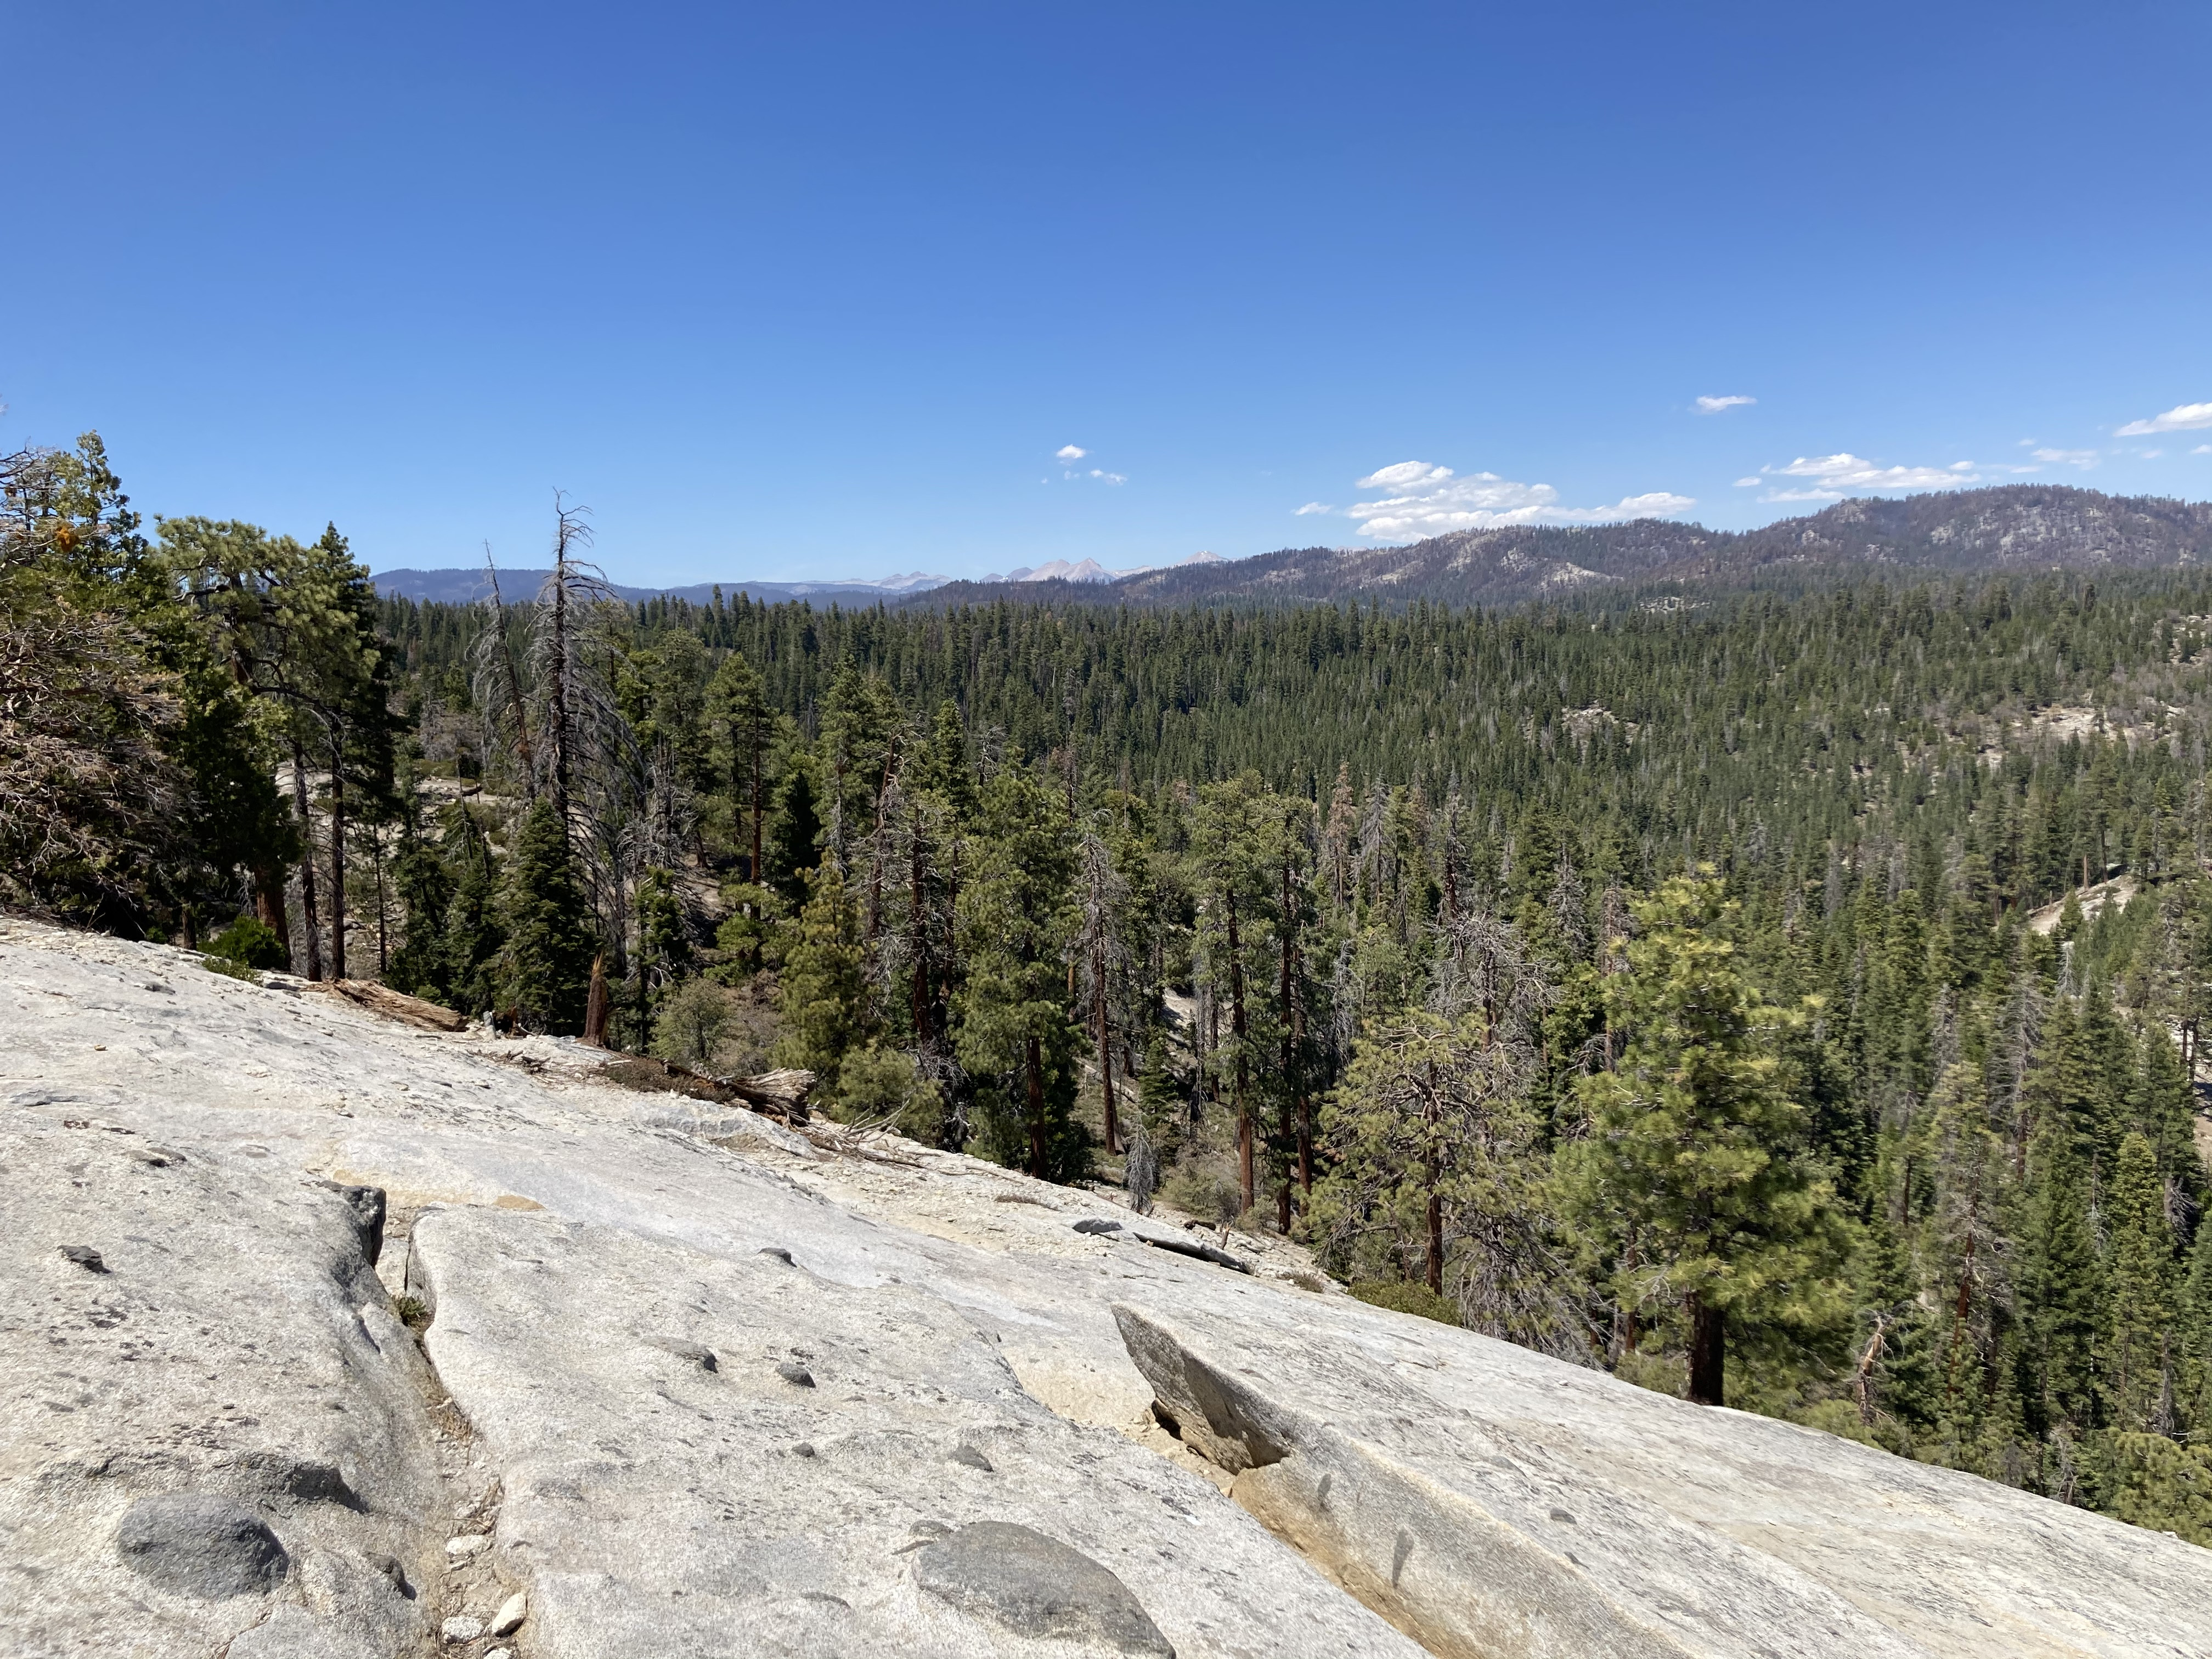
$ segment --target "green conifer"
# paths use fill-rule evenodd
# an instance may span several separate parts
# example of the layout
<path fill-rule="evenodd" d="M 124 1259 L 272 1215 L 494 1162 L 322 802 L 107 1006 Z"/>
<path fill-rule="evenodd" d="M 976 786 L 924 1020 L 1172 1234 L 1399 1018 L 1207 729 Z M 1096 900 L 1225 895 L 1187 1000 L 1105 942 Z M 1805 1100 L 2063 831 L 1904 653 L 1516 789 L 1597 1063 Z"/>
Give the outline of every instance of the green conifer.
<path fill-rule="evenodd" d="M 526 1030 L 573 1036 L 582 1030 L 595 948 L 589 914 L 565 830 L 550 799 L 541 799 L 523 816 L 504 886 L 502 906 L 506 938 L 497 987 L 503 1006 Z"/>

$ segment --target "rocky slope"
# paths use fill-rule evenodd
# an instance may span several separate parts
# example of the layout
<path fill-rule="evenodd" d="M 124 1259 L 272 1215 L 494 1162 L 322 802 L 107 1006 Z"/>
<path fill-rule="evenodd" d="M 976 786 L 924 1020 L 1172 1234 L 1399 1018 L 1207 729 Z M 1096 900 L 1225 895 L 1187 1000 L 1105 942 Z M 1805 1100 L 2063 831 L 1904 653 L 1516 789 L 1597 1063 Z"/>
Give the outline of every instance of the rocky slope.
<path fill-rule="evenodd" d="M 412 1030 L 323 995 L 215 976 L 182 952 L 0 923 L 0 1611 L 7 1652 L 31 1655 L 388 1656 L 1107 1655 L 2182 1656 L 2212 1652 L 2212 1558 L 2189 1545 L 1781 1423 L 1692 1407 L 1465 1333 L 1370 1309 L 1327 1290 L 1289 1246 L 1226 1240 L 1243 1270 L 1148 1244 L 1193 1236 L 1113 1201 L 890 1139 L 822 1146 L 738 1110 L 611 1088 L 574 1044 Z"/>

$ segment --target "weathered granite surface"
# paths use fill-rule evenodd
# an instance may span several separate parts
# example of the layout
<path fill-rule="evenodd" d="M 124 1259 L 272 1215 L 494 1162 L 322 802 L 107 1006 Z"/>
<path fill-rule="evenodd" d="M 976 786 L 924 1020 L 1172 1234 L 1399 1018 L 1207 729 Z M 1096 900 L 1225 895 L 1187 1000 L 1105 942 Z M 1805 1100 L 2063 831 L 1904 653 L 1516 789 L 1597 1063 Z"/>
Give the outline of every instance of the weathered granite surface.
<path fill-rule="evenodd" d="M 1449 1655 L 2212 1655 L 2212 1556 L 2187 1545 L 1786 1425 L 1689 1406 L 1469 1334 L 1323 1294 L 1295 1249 L 1132 1217 L 1106 1194 L 1072 1191 L 895 1141 L 832 1157 L 741 1120 L 592 1083 L 599 1057 L 571 1044 L 415 1031 L 313 994 L 240 985 L 171 950 L 0 925 L 0 1631 L 23 1653 L 606 1655 L 629 1653 L 1411 1653 L 1384 1618 Z M 1250 1274 L 1146 1245 L 1141 1232 L 1226 1248 Z M 391 1314 L 403 1291 L 434 1309 L 422 1358 Z M 318 1182 L 386 1194 L 381 1256 L 369 1276 L 373 1201 Z"/>
<path fill-rule="evenodd" d="M 19 1109 L 0 1118 L 0 1650 L 25 1656 L 211 1652 L 380 1656 L 412 1650 L 425 1632 L 422 1587 L 440 1568 L 429 1542 L 441 1490 L 422 1359 L 372 1271 L 354 1203 L 264 1152 L 154 1139 L 145 1132 Z M 294 1615 L 315 1644 L 276 1644 Z"/>
<path fill-rule="evenodd" d="M 568 1659 L 643 1659 L 674 1653 L 1006 1655 L 1051 1652 L 1257 1656 L 1413 1655 L 1419 1650 L 1336 1590 L 1206 1483 L 1109 1430 L 1068 1425 L 1026 1394 L 993 1340 L 926 1287 L 844 1285 L 811 1273 L 803 1238 L 789 1255 L 730 1257 L 545 1215 L 456 1206 L 424 1217 L 415 1245 L 439 1310 L 426 1346 L 447 1385 L 465 1405 L 505 1485 L 497 1546 L 532 1585 L 536 1651 Z"/>

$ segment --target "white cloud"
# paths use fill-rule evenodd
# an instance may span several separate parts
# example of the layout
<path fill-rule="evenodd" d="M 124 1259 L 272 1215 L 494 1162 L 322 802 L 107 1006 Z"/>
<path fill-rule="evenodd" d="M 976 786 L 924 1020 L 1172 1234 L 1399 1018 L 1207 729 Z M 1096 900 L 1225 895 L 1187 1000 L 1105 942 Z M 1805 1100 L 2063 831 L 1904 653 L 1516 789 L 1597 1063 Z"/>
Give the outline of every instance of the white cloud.
<path fill-rule="evenodd" d="M 1743 395 L 1712 396 L 1699 395 L 1695 400 L 1698 412 L 1709 415 L 1721 413 L 1732 407 L 1753 405 L 1758 401 L 1755 398 Z"/>
<path fill-rule="evenodd" d="M 2212 402 L 2183 404 L 2146 420 L 2132 422 L 2118 428 L 2115 436 L 2138 436 L 2168 432 L 2212 428 Z"/>
<path fill-rule="evenodd" d="M 1330 514 L 1335 510 L 1333 505 L 1313 501 L 1310 501 L 1295 510 L 1295 516 L 1300 516 Z"/>
<path fill-rule="evenodd" d="M 1796 459 L 1786 466 L 1761 468 L 1762 475 L 1814 480 L 1817 489 L 1832 492 L 1853 489 L 1939 489 L 1981 481 L 1972 462 L 1961 461 L 1945 468 L 1897 465 L 1884 467 L 1846 452 L 1827 456 Z M 1789 500 L 1833 498 L 1816 495 L 1784 493 L 1771 499 Z"/>
<path fill-rule="evenodd" d="M 1735 481 L 1735 488 L 1752 488 L 1759 486 L 1763 481 L 1756 476 L 1740 477 Z"/>
<path fill-rule="evenodd" d="M 1094 468 L 1090 471 L 1089 477 L 1110 484 L 1118 485 L 1127 483 L 1126 476 Z"/>
<path fill-rule="evenodd" d="M 2151 448 L 2139 452 L 2140 456 L 2143 459 L 2161 459 L 2166 453 L 2163 449 Z"/>
<path fill-rule="evenodd" d="M 1841 491 L 1816 489 L 1773 490 L 1758 499 L 1763 503 L 1772 503 L 1838 501 L 1844 498 Z"/>
<path fill-rule="evenodd" d="M 1357 481 L 1358 489 L 1387 490 L 1386 496 L 1345 509 L 1348 514 L 1363 519 L 1358 533 L 1381 540 L 1410 540 L 1462 530 L 1538 523 L 1603 523 L 1677 514 L 1695 504 L 1692 498 L 1662 491 L 1627 497 L 1613 506 L 1583 508 L 1560 507 L 1556 489 L 1548 484 L 1514 483 L 1488 471 L 1461 477 L 1450 468 L 1417 460 L 1386 466 Z M 1318 503 L 1310 503 L 1300 512 L 1329 510 Z"/>
<path fill-rule="evenodd" d="M 1086 458 L 1089 453 L 1086 449 L 1070 443 L 1055 452 L 1055 459 L 1067 465 Z"/>
<path fill-rule="evenodd" d="M 2062 449 L 2039 447 L 2032 452 L 2035 459 L 2050 465 L 2065 465 L 2085 470 L 2096 466 L 2100 460 L 2099 452 L 2094 449 Z"/>
<path fill-rule="evenodd" d="M 2212 444 L 2206 444 L 2195 447 L 2189 453 L 2192 454 L 2206 454 L 2212 455 Z"/>

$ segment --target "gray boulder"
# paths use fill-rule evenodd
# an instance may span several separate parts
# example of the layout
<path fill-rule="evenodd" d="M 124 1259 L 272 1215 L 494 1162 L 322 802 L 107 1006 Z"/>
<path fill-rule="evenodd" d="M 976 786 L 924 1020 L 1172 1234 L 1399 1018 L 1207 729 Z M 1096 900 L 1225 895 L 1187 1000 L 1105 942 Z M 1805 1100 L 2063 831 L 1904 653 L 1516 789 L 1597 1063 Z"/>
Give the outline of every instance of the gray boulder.
<path fill-rule="evenodd" d="M 289 1560 L 276 1535 L 258 1516 L 230 1499 L 204 1493 L 155 1495 L 137 1500 L 125 1514 L 117 1535 L 117 1548 L 125 1565 L 159 1587 L 175 1594 L 205 1600 L 265 1593 L 283 1580 Z"/>
<path fill-rule="evenodd" d="M 915 1578 L 921 1589 L 970 1614 L 988 1619 L 1019 1636 L 1097 1642 L 1118 1653 L 1175 1659 L 1175 1650 L 1121 1580 L 1089 1557 L 1027 1526 L 986 1520 L 972 1523 L 927 1545 L 916 1557 Z"/>

